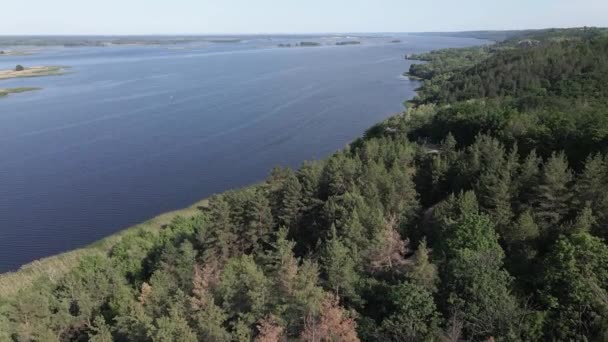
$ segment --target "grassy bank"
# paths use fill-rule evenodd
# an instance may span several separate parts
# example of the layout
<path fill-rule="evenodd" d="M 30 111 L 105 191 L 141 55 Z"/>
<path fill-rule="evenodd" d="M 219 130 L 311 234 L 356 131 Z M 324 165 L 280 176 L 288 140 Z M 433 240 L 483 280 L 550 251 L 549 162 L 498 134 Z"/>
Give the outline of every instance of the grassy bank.
<path fill-rule="evenodd" d="M 52 281 L 58 280 L 72 269 L 77 266 L 79 261 L 86 256 L 108 253 L 123 237 L 136 231 L 141 230 L 157 233 L 166 225 L 177 217 L 191 218 L 197 214 L 201 207 L 206 207 L 208 202 L 206 198 L 186 208 L 164 213 L 142 223 L 121 231 L 96 242 L 86 247 L 34 261 L 21 267 L 18 271 L 0 274 L 0 298 L 7 298 L 13 295 L 22 289 L 29 287 L 42 277 L 47 277 Z"/>

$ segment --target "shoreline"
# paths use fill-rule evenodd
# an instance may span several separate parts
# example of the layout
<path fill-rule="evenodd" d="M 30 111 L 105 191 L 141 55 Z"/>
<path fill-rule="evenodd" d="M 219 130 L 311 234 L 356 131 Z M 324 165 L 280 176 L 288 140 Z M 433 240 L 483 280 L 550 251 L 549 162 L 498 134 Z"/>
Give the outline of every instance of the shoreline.
<path fill-rule="evenodd" d="M 32 286 L 39 277 L 47 276 L 51 280 L 58 279 L 73 269 L 80 259 L 85 256 L 107 253 L 119 242 L 127 235 L 136 233 L 140 230 L 154 233 L 158 233 L 176 217 L 191 218 L 200 212 L 200 209 L 208 206 L 208 199 L 204 198 L 187 207 L 163 213 L 145 221 L 129 227 L 120 230 L 106 237 L 96 241 L 83 247 L 71 250 L 32 261 L 21 266 L 17 270 L 0 273 L 0 298 L 12 295 L 23 289 Z"/>
<path fill-rule="evenodd" d="M 191 218 L 199 212 L 201 207 L 207 206 L 209 196 L 196 202 L 188 207 L 162 213 L 152 218 L 132 226 L 121 229 L 114 233 L 101 239 L 79 248 L 41 258 L 22 265 L 17 270 L 0 273 L 0 298 L 13 294 L 22 289 L 32 286 L 36 280 L 44 276 L 48 276 L 51 280 L 57 279 L 71 270 L 83 256 L 101 254 L 109 252 L 113 246 L 121 240 L 126 235 L 142 230 L 157 233 L 167 224 L 177 217 Z M 415 97 L 415 93 L 410 99 L 405 99 L 401 104 L 403 107 L 402 112 L 390 116 L 399 115 L 408 110 L 410 101 Z M 361 136 L 352 138 L 354 141 Z M 256 183 L 244 187 L 254 186 Z M 417 81 L 410 78 L 409 81 Z M 235 190 L 233 189 L 227 189 L 225 191 Z"/>
<path fill-rule="evenodd" d="M 28 56 L 33 54 L 33 53 L 29 51 L 9 50 L 1 50 L 0 48 L 0 57 L 7 57 L 24 56 Z"/>
<path fill-rule="evenodd" d="M 0 70 L 0 80 L 6 80 L 18 78 L 40 77 L 47 76 L 52 76 L 61 75 L 65 74 L 64 69 L 65 71 L 66 67 L 58 66 L 34 66 L 32 67 L 26 67 L 22 70 L 18 71 L 14 69 L 8 69 Z"/>
<path fill-rule="evenodd" d="M 12 94 L 15 94 L 27 92 L 40 90 L 43 88 L 35 87 L 20 87 L 18 88 L 0 88 L 0 98 L 3 98 L 8 96 Z"/>

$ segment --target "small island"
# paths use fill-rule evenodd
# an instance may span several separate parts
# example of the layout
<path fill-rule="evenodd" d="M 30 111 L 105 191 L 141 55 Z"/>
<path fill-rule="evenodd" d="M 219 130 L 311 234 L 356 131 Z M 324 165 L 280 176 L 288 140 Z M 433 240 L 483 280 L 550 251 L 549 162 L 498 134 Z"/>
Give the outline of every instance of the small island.
<path fill-rule="evenodd" d="M 0 98 L 8 96 L 9 94 L 13 94 L 26 92 L 39 90 L 42 88 L 32 87 L 21 87 L 17 88 L 11 88 L 1 89 L 0 87 Z"/>
<path fill-rule="evenodd" d="M 292 45 L 291 43 L 280 43 L 276 46 L 282 48 L 301 47 L 314 47 L 321 46 L 321 43 L 316 42 L 302 41 L 303 42 L 296 43 Z"/>
<path fill-rule="evenodd" d="M 44 66 L 24 67 L 18 64 L 14 69 L 4 70 L 0 70 L 0 80 L 16 78 L 33 77 L 60 75 L 64 73 L 63 70 L 65 68 L 58 66 Z"/>
<path fill-rule="evenodd" d="M 391 40 L 390 43 L 401 43 L 402 41 L 398 39 L 394 39 L 396 40 Z"/>
<path fill-rule="evenodd" d="M 7 50 L 0 50 L 0 57 L 6 56 L 4 57 L 13 56 L 23 56 L 30 55 L 33 53 L 25 51 Z"/>
<path fill-rule="evenodd" d="M 320 46 L 321 44 L 317 42 L 313 42 L 303 41 L 298 44 L 296 44 L 296 46 L 307 47 L 313 47 Z"/>
<path fill-rule="evenodd" d="M 341 42 L 337 42 L 334 44 L 340 46 L 349 45 L 358 45 L 362 43 L 359 41 L 342 41 Z"/>

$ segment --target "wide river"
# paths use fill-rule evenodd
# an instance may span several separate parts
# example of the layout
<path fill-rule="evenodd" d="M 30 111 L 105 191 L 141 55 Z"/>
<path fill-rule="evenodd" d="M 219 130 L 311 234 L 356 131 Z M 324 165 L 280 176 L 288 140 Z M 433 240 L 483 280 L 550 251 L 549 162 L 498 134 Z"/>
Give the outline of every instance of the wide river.
<path fill-rule="evenodd" d="M 184 45 L 63 48 L 46 48 L 33 55 L 0 57 L 0 69 L 13 68 L 17 64 L 71 66 L 67 75 L 0 81 L 0 87 L 37 86 L 43 90 L 0 98 L 0 272 L 11 270 L 33 260 L 82 246 L 161 213 L 186 206 L 211 194 L 263 180 L 271 168 L 278 165 L 296 167 L 305 160 L 325 157 L 361 135 L 365 129 L 402 109 L 402 101 L 412 97 L 418 84 L 400 75 L 410 67 L 403 55 L 447 47 L 458 47 L 479 44 L 477 40 L 459 38 L 403 36 L 399 43 L 389 43 L 393 38 L 366 38 L 357 46 L 330 46 L 332 38 L 309 38 L 327 45 L 319 47 L 275 48 L 278 43 L 296 43 L 290 38 L 253 38 L 237 43 L 203 43 Z"/>

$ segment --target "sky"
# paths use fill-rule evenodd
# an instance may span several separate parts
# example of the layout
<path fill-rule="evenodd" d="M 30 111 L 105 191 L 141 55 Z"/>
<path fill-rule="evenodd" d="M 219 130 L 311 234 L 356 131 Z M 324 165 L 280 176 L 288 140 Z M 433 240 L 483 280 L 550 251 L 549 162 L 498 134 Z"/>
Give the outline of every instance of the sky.
<path fill-rule="evenodd" d="M 402 0 L 134 0 L 5 0 L 0 9 L 0 35 L 33 34 L 225 34 L 286 33 L 373 32 L 411 32 L 518 29 L 585 26 L 608 26 L 608 0 L 420 0 L 416 1 Z"/>

